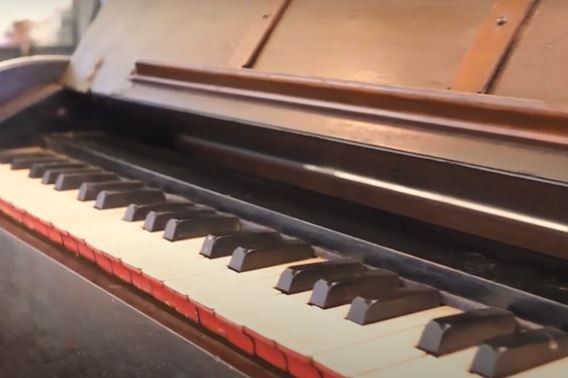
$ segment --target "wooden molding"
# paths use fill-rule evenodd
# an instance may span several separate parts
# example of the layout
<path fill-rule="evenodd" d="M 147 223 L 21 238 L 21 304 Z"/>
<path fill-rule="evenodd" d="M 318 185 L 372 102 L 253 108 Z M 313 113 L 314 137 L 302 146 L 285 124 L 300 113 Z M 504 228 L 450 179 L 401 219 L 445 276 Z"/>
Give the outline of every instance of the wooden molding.
<path fill-rule="evenodd" d="M 339 80 L 259 72 L 252 70 L 188 66 L 182 67 L 139 61 L 131 78 L 135 82 L 140 82 L 199 89 L 205 91 L 252 99 L 256 98 L 275 103 L 316 107 L 359 114 L 393 116 L 403 119 L 411 119 L 449 131 L 546 144 L 564 148 L 568 147 L 568 109 L 551 107 L 541 102 L 499 97 L 434 90 L 370 84 Z"/>

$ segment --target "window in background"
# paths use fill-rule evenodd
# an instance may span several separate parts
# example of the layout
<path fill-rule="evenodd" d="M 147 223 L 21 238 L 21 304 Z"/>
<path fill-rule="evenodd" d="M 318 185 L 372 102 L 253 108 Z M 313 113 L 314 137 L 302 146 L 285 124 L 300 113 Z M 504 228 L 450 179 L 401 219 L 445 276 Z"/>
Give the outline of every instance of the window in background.
<path fill-rule="evenodd" d="M 38 0 L 12 1 L 0 0 L 0 60 L 22 56 L 37 54 L 70 54 L 83 34 L 99 8 L 100 0 Z"/>

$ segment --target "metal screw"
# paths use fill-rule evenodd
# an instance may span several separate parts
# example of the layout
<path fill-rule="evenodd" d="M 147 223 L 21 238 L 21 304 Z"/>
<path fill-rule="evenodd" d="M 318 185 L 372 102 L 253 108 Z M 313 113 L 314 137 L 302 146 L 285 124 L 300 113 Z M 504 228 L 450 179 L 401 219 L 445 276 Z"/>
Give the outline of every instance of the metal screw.
<path fill-rule="evenodd" d="M 496 19 L 496 23 L 498 26 L 502 26 L 506 24 L 508 20 L 507 19 L 506 17 L 502 16 L 501 16 Z"/>

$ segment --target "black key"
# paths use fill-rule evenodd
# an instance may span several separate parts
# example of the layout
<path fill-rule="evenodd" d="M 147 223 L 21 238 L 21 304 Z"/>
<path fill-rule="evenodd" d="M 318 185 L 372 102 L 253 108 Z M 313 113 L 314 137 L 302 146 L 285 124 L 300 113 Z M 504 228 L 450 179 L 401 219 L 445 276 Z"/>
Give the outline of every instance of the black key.
<path fill-rule="evenodd" d="M 228 234 L 212 235 L 208 235 L 203 244 L 200 254 L 209 258 L 216 258 L 230 256 L 236 248 L 241 247 L 248 249 L 253 248 L 257 248 L 272 245 L 281 242 L 282 238 L 277 232 L 269 231 L 263 231 L 259 232 L 247 232 Z"/>
<path fill-rule="evenodd" d="M 130 204 L 127 209 L 123 220 L 130 222 L 132 222 L 144 220 L 151 211 L 169 210 L 182 209 L 188 208 L 194 206 L 192 202 L 171 202 L 159 201 L 159 202 L 148 204 Z"/>
<path fill-rule="evenodd" d="M 48 170 L 52 169 L 73 168 L 77 169 L 78 168 L 84 168 L 87 166 L 82 163 L 74 162 L 63 160 L 64 161 L 57 162 L 37 163 L 32 166 L 30 170 L 29 177 L 34 178 L 42 177 L 44 173 Z"/>
<path fill-rule="evenodd" d="M 3 164 L 11 163 L 15 159 L 21 157 L 52 157 L 53 155 L 49 153 L 36 151 L 37 152 L 32 152 L 29 150 L 12 149 L 10 150 L 5 150 L 0 152 L 0 163 Z"/>
<path fill-rule="evenodd" d="M 349 278 L 333 280 L 320 279 L 315 283 L 309 304 L 317 306 L 324 309 L 338 306 L 350 303 L 356 296 L 367 296 L 376 295 L 377 291 L 392 291 L 401 285 L 400 279 L 394 272 L 378 269 L 354 274 Z"/>
<path fill-rule="evenodd" d="M 548 327 L 505 336 L 499 336 L 489 340 L 479 347 L 475 357 L 470 371 L 487 378 L 496 378 L 509 376 L 568 356 L 568 334 L 552 327 Z"/>
<path fill-rule="evenodd" d="M 81 185 L 79 189 L 78 200 L 83 201 L 95 200 L 100 192 L 107 190 L 127 190 L 141 188 L 143 187 L 143 183 L 139 181 L 122 180 L 112 180 L 114 181 L 91 182 L 85 182 Z"/>
<path fill-rule="evenodd" d="M 356 297 L 352 302 L 346 319 L 362 325 L 381 321 L 421 311 L 440 306 L 441 302 L 441 295 L 437 290 L 424 286 L 414 286 L 408 287 L 398 288 L 391 291 L 377 291 L 377 294 L 372 297 Z"/>
<path fill-rule="evenodd" d="M 161 201 L 165 201 L 165 195 L 160 189 L 142 188 L 141 189 L 125 190 L 106 190 L 99 193 L 96 199 L 95 208 L 100 209 L 108 209 L 128 206 L 128 205 L 133 203 L 142 204 L 155 203 Z"/>
<path fill-rule="evenodd" d="M 105 172 L 101 172 L 79 173 L 63 173 L 59 175 L 55 183 L 55 190 L 61 191 L 78 189 L 83 183 L 88 182 L 103 182 L 107 181 L 118 180 L 119 178 L 118 176 L 112 173 Z"/>
<path fill-rule="evenodd" d="M 175 210 L 163 210 L 151 211 L 147 216 L 143 228 L 148 231 L 152 232 L 161 231 L 165 229 L 167 222 L 171 219 L 185 219 L 195 217 L 196 215 L 209 214 L 213 214 L 214 212 L 213 208 L 203 207 L 192 207 L 188 208 Z"/>
<path fill-rule="evenodd" d="M 80 168 L 65 168 L 47 169 L 42 176 L 42 184 L 54 184 L 57 180 L 60 174 L 82 173 L 99 173 L 103 171 L 99 168 L 91 167 L 84 167 Z"/>
<path fill-rule="evenodd" d="M 215 215 L 204 214 L 192 218 L 184 219 L 170 219 L 167 224 L 164 233 L 164 238 L 170 241 L 174 241 L 206 236 L 213 233 L 232 233 L 240 230 L 240 222 L 238 218 L 233 216 L 214 214 Z"/>
<path fill-rule="evenodd" d="M 320 279 L 326 279 L 330 280 L 343 279 L 353 276 L 354 273 L 367 271 L 367 268 L 361 263 L 351 260 L 334 260 L 317 263 L 297 265 L 286 268 L 280 276 L 276 288 L 286 294 L 291 294 L 311 290 L 316 282 Z"/>
<path fill-rule="evenodd" d="M 12 160 L 11 169 L 14 170 L 30 169 L 33 165 L 39 163 L 60 162 L 64 161 L 62 158 L 54 156 L 32 157 L 25 156 L 27 157 L 17 157 Z"/>
<path fill-rule="evenodd" d="M 316 256 L 312 247 L 308 244 L 302 241 L 296 240 L 285 241 L 267 246 L 252 248 L 247 248 L 239 247 L 234 251 L 228 267 L 238 272 L 243 272 L 282 264 L 311 258 Z"/>
<path fill-rule="evenodd" d="M 515 333 L 517 329 L 517 323 L 513 314 L 504 310 L 491 308 L 466 312 L 461 314 L 453 315 L 435 319 L 429 322 L 426 326 L 417 347 L 435 356 L 440 356 L 477 345 L 493 337 Z"/>

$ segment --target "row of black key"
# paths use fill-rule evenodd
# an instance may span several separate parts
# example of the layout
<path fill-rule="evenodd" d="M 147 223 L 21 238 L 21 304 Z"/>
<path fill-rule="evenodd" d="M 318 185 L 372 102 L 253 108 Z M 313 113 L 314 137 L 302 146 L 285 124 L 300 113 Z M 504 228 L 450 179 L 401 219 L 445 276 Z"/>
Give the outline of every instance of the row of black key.
<path fill-rule="evenodd" d="M 568 334 L 555 328 L 549 327 L 537 329 L 522 329 L 518 324 L 513 314 L 501 309 L 487 308 L 445 317 L 433 320 L 426 327 L 418 344 L 419 348 L 435 356 L 441 356 L 481 344 L 478 348 L 469 370 L 484 377 L 493 378 L 505 377 L 537 367 L 561 358 L 568 357 Z"/>
<path fill-rule="evenodd" d="M 186 202 L 182 201 L 170 202 L 164 197 L 149 203 L 143 203 L 137 202 L 135 198 L 130 197 L 131 201 L 127 208 L 126 213 L 123 219 L 131 222 L 144 220 L 143 228 L 148 232 L 164 231 L 163 237 L 167 240 L 175 241 L 207 236 L 212 233 L 227 233 L 238 232 L 241 228 L 241 221 L 236 217 L 219 213 L 213 209 L 206 206 L 196 205 L 188 201 Z"/>
<path fill-rule="evenodd" d="M 439 292 L 426 286 L 416 285 L 403 287 L 401 278 L 393 272 L 380 269 L 370 269 L 359 262 L 351 260 L 330 260 L 330 261 L 292 266 L 284 270 L 275 288 L 286 294 L 293 294 L 312 290 L 312 295 L 308 303 L 325 309 L 353 302 L 348 318 L 360 324 L 366 324 L 438 306 L 442 303 Z M 314 257 L 313 249 L 303 242 L 285 241 L 279 233 L 268 231 L 256 232 L 243 232 L 224 235 L 209 235 L 202 246 L 201 254 L 210 258 L 231 256 L 229 267 L 237 271 L 243 271 L 264 268 Z"/>
<path fill-rule="evenodd" d="M 439 357 L 471 347 L 479 346 L 471 367 L 471 372 L 490 378 L 505 377 L 568 356 L 568 334 L 553 328 L 545 328 L 533 330 L 523 330 L 518 324 L 514 315 L 506 310 L 487 308 L 433 320 L 427 325 L 417 347 L 434 356 Z M 309 303 L 325 309 L 351 303 L 347 318 L 362 325 L 398 317 L 442 305 L 442 297 L 437 290 L 421 285 L 403 285 L 396 274 L 384 270 L 370 269 L 358 262 L 345 259 L 292 266 L 284 270 L 279 279 L 276 288 L 287 295 L 312 290 Z M 201 253 L 211 258 L 237 255 L 239 251 L 270 246 L 280 242 L 281 235 L 271 232 L 242 232 L 225 235 L 209 235 L 205 241 Z"/>
<path fill-rule="evenodd" d="M 201 254 L 210 258 L 231 256 L 229 268 L 241 272 L 307 259 L 315 256 L 313 248 L 302 241 L 285 238 L 276 232 L 267 230 L 243 231 L 238 218 L 216 212 L 212 208 L 196 205 L 188 201 L 169 201 L 161 190 L 146 188 L 141 182 L 121 179 L 116 175 L 88 165 L 48 153 L 29 153 L 22 156 L 0 155 L 0 162 L 12 162 L 12 169 L 30 169 L 30 177 L 41 177 L 45 184 L 55 184 L 55 190 L 79 189 L 79 200 L 96 200 L 95 208 L 104 209 L 128 206 L 124 221 L 144 221 L 144 229 L 151 232 L 164 231 L 164 238 L 173 241 L 206 236 Z M 441 356 L 481 344 L 471 366 L 471 371 L 486 377 L 504 377 L 568 356 L 568 334 L 556 329 L 521 330 L 512 313 L 496 309 L 483 309 L 433 320 L 426 327 L 417 347 L 434 356 Z M 312 290 L 310 304 L 324 309 L 351 303 L 347 319 L 362 325 L 397 317 L 439 306 L 443 300 L 437 290 L 421 285 L 403 285 L 398 275 L 385 270 L 370 269 L 358 262 L 350 260 L 332 260 L 325 262 L 292 266 L 284 270 L 276 286 L 282 293 L 291 294 Z"/>
<path fill-rule="evenodd" d="M 150 216 L 144 227 L 151 231 L 164 230 L 164 238 L 173 241 L 205 236 L 212 233 L 227 233 L 239 231 L 241 226 L 238 217 L 217 213 L 213 209 L 202 206 L 194 206 L 190 202 L 182 203 L 170 203 L 162 190 L 145 187 L 140 181 L 122 179 L 116 174 L 48 152 L 13 152 L 9 151 L 0 155 L 0 161 L 11 164 L 11 169 L 30 169 L 29 176 L 36 178 L 41 177 L 44 184 L 55 184 L 55 189 L 61 191 L 79 189 L 78 199 L 82 201 L 95 200 L 95 209 L 109 209 L 130 206 L 146 206 L 148 210 L 143 217 Z M 126 218 L 130 217 L 138 219 L 142 210 L 128 210 L 137 214 L 131 215 L 127 214 Z"/>
<path fill-rule="evenodd" d="M 130 221 L 137 221 L 144 220 L 144 229 L 150 232 L 164 231 L 164 238 L 171 241 L 207 236 L 201 253 L 210 258 L 233 255 L 228 267 L 238 272 L 242 272 L 306 259 L 315 256 L 313 248 L 306 243 L 298 240 L 282 238 L 278 233 L 271 231 L 246 232 L 241 230 L 242 225 L 237 217 L 217 213 L 214 209 L 189 203 L 170 203 L 166 202 L 149 205 L 130 204 L 123 219 Z"/>

